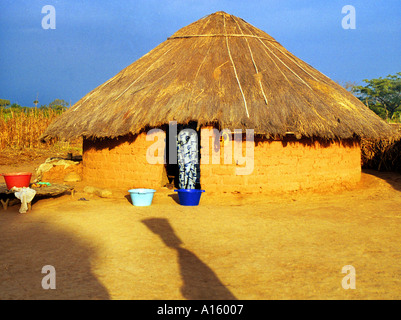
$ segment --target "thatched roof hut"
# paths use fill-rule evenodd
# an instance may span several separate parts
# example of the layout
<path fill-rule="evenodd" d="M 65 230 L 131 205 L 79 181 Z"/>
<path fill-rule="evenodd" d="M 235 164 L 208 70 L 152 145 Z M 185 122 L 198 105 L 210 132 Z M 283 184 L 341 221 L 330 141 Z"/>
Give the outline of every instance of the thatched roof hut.
<path fill-rule="evenodd" d="M 159 127 L 174 120 L 183 124 L 194 121 L 200 126 L 217 123 L 220 128 L 239 129 L 252 128 L 257 133 L 272 137 L 281 137 L 289 132 L 307 137 L 337 138 L 344 139 L 355 137 L 381 138 L 392 135 L 391 128 L 348 91 L 288 51 L 273 38 L 240 18 L 221 12 L 215 12 L 181 29 L 151 51 L 82 98 L 48 128 L 43 137 L 57 137 L 68 139 L 80 137 L 112 137 L 123 136 L 129 133 L 135 134 L 148 127 Z"/>
<path fill-rule="evenodd" d="M 211 146 L 201 147 L 207 155 L 201 153 L 200 176 L 201 187 L 206 190 L 267 192 L 322 188 L 359 182 L 361 172 L 361 159 L 360 138 L 377 138 L 393 136 L 393 131 L 390 127 L 349 92 L 303 61 L 291 54 L 272 37 L 241 19 L 223 12 L 216 12 L 181 29 L 147 54 L 86 95 L 49 126 L 42 138 L 57 137 L 67 139 L 83 137 L 83 177 L 89 183 L 110 188 L 157 187 L 163 186 L 164 177 L 175 170 L 171 163 L 150 164 L 146 156 L 150 152 L 147 128 L 165 128 L 172 120 L 182 125 L 195 125 L 199 128 L 240 129 L 253 129 L 256 135 L 252 149 L 243 141 L 244 150 L 252 152 L 248 173 L 241 171 L 241 161 L 235 160 L 227 164 L 207 164 Z M 170 137 L 158 152 L 158 156 L 166 154 Z M 226 146 L 222 146 L 226 158 Z M 162 136 L 156 141 L 164 141 Z"/>

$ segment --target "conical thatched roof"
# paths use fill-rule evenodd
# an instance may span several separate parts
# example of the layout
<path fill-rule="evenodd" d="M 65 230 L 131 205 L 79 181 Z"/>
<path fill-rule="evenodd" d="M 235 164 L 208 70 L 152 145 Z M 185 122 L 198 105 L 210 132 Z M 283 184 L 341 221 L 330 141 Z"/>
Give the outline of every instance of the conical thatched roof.
<path fill-rule="evenodd" d="M 137 132 L 150 127 L 158 127 L 171 121 L 185 124 L 195 120 L 199 126 L 218 122 L 220 128 L 235 129 L 254 128 L 255 133 L 279 137 L 289 132 L 310 137 L 337 138 L 365 137 L 376 138 L 392 136 L 392 129 L 353 95 L 321 73 L 293 55 L 269 35 L 237 17 L 218 11 L 181 29 L 151 51 L 82 98 L 48 128 L 43 137 L 57 137 L 71 139 L 81 136 L 92 137 L 114 137 Z"/>

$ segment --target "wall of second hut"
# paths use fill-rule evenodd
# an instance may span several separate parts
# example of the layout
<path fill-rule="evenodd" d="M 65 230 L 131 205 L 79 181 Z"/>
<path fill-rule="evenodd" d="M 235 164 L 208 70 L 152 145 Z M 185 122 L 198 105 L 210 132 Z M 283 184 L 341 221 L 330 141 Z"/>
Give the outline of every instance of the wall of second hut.
<path fill-rule="evenodd" d="M 240 175 L 240 171 L 251 165 L 250 163 L 242 164 L 238 163 L 233 151 L 231 161 L 224 158 L 224 150 L 228 145 L 220 141 L 220 164 L 213 163 L 213 148 L 217 148 L 210 137 L 209 149 L 209 164 L 205 164 L 205 155 L 201 160 L 201 187 L 208 192 L 256 192 L 271 193 L 300 190 L 324 190 L 355 185 L 361 178 L 361 155 L 360 142 L 353 140 L 334 142 L 312 141 L 308 139 L 288 139 L 281 141 L 268 140 L 261 138 L 255 137 L 253 168 L 251 174 Z M 125 136 L 118 139 L 84 139 L 83 152 L 83 177 L 87 184 L 103 188 L 126 190 L 133 188 L 159 188 L 167 181 L 163 164 L 149 164 L 146 155 L 150 148 L 158 140 L 151 136 L 147 140 L 146 132 L 135 136 Z M 246 142 L 242 141 L 242 155 L 246 156 Z M 164 153 L 164 147 L 157 152 Z M 202 153 L 207 151 L 203 148 Z"/>

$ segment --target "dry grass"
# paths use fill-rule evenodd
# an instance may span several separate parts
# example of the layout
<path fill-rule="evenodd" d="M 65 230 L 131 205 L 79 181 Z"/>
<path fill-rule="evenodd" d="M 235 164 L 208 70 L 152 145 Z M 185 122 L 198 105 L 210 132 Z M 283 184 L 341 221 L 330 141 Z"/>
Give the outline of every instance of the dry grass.
<path fill-rule="evenodd" d="M 369 140 L 362 140 L 361 146 L 362 154 L 362 159 L 363 167 L 368 169 L 372 169 L 382 171 L 396 171 L 401 172 L 401 140 L 394 141 L 384 140 L 375 141 Z"/>
<path fill-rule="evenodd" d="M 370 140 L 362 139 L 361 143 L 362 159 L 362 164 L 364 168 L 368 169 L 372 169 L 382 171 L 394 171 L 401 172 L 401 138 L 396 139 Z M 401 134 L 401 125 L 393 124 L 392 126 Z"/>
<path fill-rule="evenodd" d="M 14 111 L 12 110 L 6 113 L 3 109 L 0 109 L 0 145 L 1 149 L 11 148 L 15 149 L 30 148 L 43 147 L 43 145 L 39 139 L 42 134 L 53 120 L 61 114 L 51 109 L 47 110 L 33 108 L 29 110 Z M 48 146 L 53 145 L 55 141 L 54 140 L 46 143 Z"/>
<path fill-rule="evenodd" d="M 34 159 L 46 157 L 50 154 L 57 155 L 61 155 L 70 152 L 77 154 L 82 154 L 82 139 L 66 142 L 54 139 L 44 142 L 40 140 L 40 137 L 52 121 L 59 117 L 61 112 L 50 109 L 43 110 L 34 108 L 27 110 L 11 111 L 0 108 L 0 151 L 1 149 L 0 165 L 10 164 L 15 163 L 16 159 L 21 162 L 30 161 Z"/>

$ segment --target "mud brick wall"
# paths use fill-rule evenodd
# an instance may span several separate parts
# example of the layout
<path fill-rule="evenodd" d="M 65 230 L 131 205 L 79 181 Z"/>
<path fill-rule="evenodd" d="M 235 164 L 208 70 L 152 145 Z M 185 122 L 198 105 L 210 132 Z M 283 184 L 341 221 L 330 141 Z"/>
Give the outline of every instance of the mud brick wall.
<path fill-rule="evenodd" d="M 203 154 L 201 160 L 201 187 L 208 192 L 241 192 L 274 193 L 301 190 L 313 190 L 322 191 L 354 186 L 361 178 L 361 151 L 359 141 L 349 140 L 340 142 L 303 139 L 286 139 L 281 141 L 269 140 L 255 136 L 254 147 L 254 165 L 252 173 L 243 175 L 239 174 L 237 169 L 244 168 L 246 164 L 235 163 L 234 150 L 232 146 L 232 160 L 228 161 L 224 159 L 225 142 L 219 142 L 220 148 L 220 164 L 213 164 L 212 153 L 213 143 L 210 137 L 209 144 L 209 161 L 207 165 Z M 146 155 L 150 146 L 154 144 L 153 138 L 147 141 L 145 132 L 136 136 L 129 135 L 115 139 L 84 139 L 83 150 L 83 179 L 89 185 L 98 187 L 125 190 L 133 188 L 161 188 L 164 177 L 164 164 L 149 164 Z M 242 143 L 242 155 L 246 156 L 246 144 L 244 135 Z M 201 153 L 206 153 L 204 148 Z"/>
<path fill-rule="evenodd" d="M 209 143 L 209 164 L 201 164 L 201 188 L 211 192 L 254 192 L 267 193 L 288 192 L 302 190 L 315 191 L 324 191 L 354 186 L 361 179 L 361 151 L 359 142 L 353 140 L 337 142 L 312 141 L 308 139 L 276 141 L 255 137 L 254 160 L 254 166 L 252 174 L 242 175 L 238 174 L 237 168 L 245 165 L 237 165 L 234 159 L 234 151 L 231 164 L 224 163 L 224 143 L 220 142 L 221 151 L 220 164 L 212 164 L 212 143 Z M 242 143 L 243 157 L 246 149 L 244 140 Z"/>
<path fill-rule="evenodd" d="M 101 188 L 106 188 L 118 190 L 128 190 L 134 188 L 160 188 L 162 183 L 162 175 L 165 164 L 151 164 L 147 162 L 146 154 L 149 148 L 156 141 L 147 141 L 146 132 L 135 136 L 129 135 L 115 139 L 84 139 L 83 144 L 83 179 L 86 184 Z M 155 139 L 150 134 L 148 139 Z"/>

